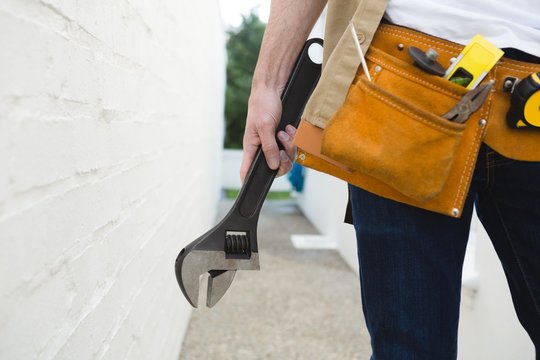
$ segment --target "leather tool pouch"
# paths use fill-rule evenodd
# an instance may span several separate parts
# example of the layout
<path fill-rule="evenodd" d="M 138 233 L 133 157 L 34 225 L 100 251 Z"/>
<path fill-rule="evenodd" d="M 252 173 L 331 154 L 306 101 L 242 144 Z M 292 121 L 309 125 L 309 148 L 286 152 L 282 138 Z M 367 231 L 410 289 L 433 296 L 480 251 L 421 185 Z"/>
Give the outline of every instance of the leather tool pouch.
<path fill-rule="evenodd" d="M 360 69 L 350 88 L 344 104 L 329 121 L 324 131 L 302 120 L 295 141 L 299 148 L 299 163 L 338 177 L 348 182 L 384 197 L 459 218 L 467 195 L 478 153 L 485 131 L 485 123 L 482 119 L 483 107 L 475 113 L 463 125 L 440 117 L 457 103 L 467 90 L 442 78 L 427 74 L 410 63 L 392 56 L 372 45 L 367 55 L 368 66 L 372 79 L 370 83 Z"/>

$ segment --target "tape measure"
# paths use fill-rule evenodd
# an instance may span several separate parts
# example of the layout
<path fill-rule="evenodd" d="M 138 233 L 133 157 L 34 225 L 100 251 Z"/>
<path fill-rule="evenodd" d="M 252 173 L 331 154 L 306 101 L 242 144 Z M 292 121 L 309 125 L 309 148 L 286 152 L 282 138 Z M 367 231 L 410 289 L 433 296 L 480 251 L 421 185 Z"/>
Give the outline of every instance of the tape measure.
<path fill-rule="evenodd" d="M 511 105 L 507 115 L 507 124 L 513 128 L 524 129 L 533 128 L 540 129 L 540 72 L 530 75 L 516 84 L 512 92 Z"/>

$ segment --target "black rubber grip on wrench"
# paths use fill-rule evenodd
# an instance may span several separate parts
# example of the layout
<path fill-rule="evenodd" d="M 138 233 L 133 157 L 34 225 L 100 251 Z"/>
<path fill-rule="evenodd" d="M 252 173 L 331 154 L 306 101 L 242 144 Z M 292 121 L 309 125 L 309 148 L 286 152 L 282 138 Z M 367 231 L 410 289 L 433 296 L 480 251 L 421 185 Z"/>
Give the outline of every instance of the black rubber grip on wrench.
<path fill-rule="evenodd" d="M 284 148 L 277 139 L 277 132 L 284 130 L 287 125 L 298 126 L 306 102 L 317 83 L 320 75 L 321 68 L 321 64 L 313 62 L 309 55 L 309 49 L 311 45 L 316 44 L 322 45 L 322 39 L 315 38 L 307 41 L 304 46 L 295 64 L 281 97 L 282 103 L 282 113 L 281 118 L 276 130 L 276 140 L 280 149 Z M 270 169 L 267 163 L 261 147 L 259 147 L 244 182 L 239 194 L 236 205 L 240 214 L 244 217 L 251 218 L 258 215 L 268 192 L 278 171 Z"/>
<path fill-rule="evenodd" d="M 277 172 L 269 168 L 261 148 L 259 147 L 234 204 L 224 218 L 213 228 L 185 247 L 178 256 L 176 264 L 177 270 L 177 277 L 180 274 L 184 257 L 191 251 L 195 250 L 218 251 L 226 251 L 228 257 L 246 257 L 230 253 L 227 249 L 227 235 L 239 235 L 244 240 L 249 241 L 249 252 L 258 252 L 257 235 L 257 223 L 261 208 Z M 297 127 L 305 105 L 317 83 L 321 73 L 321 64 L 313 62 L 309 56 L 309 48 L 314 44 L 322 45 L 322 39 L 310 39 L 305 44 L 297 59 L 281 97 L 282 105 L 282 115 L 276 131 L 284 130 L 287 124 Z M 282 144 L 278 140 L 278 146 Z"/>

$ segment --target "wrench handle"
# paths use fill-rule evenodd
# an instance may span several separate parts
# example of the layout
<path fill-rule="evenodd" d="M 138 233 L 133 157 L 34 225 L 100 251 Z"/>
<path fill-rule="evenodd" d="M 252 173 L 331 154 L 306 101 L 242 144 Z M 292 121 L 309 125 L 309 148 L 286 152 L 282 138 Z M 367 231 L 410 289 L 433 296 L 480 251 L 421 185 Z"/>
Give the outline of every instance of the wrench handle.
<path fill-rule="evenodd" d="M 317 83 L 320 76 L 321 68 L 321 64 L 314 63 L 309 56 L 309 49 L 311 45 L 316 44 L 322 45 L 322 39 L 315 38 L 307 41 L 299 55 L 293 68 L 281 97 L 282 105 L 282 113 L 281 118 L 276 130 L 276 134 L 290 124 L 297 127 L 305 105 Z M 246 218 L 252 218 L 258 216 L 263 203 L 277 173 L 277 170 L 273 170 L 268 167 L 264 154 L 261 147 L 259 147 L 239 194 L 235 205 L 240 215 Z M 279 148 L 283 150 L 283 147 L 276 137 Z"/>

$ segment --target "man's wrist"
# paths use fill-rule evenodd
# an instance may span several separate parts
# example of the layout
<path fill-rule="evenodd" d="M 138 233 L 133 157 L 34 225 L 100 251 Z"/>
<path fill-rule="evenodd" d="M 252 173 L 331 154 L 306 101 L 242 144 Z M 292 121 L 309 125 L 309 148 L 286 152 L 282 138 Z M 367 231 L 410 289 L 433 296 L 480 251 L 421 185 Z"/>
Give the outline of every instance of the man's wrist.
<path fill-rule="evenodd" d="M 269 96 L 270 94 L 280 96 L 284 88 L 284 85 L 279 85 L 278 81 L 253 81 L 251 90 L 250 99 L 253 97 L 264 96 Z"/>
<path fill-rule="evenodd" d="M 251 91 L 262 92 L 275 92 L 281 94 L 282 90 L 284 89 L 286 80 L 282 79 L 285 76 L 281 76 L 279 73 L 271 74 L 257 74 L 257 71 L 254 75 L 252 82 L 252 87 Z"/>

